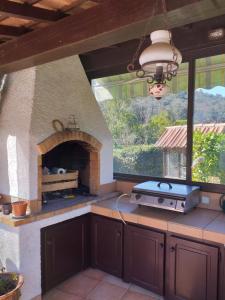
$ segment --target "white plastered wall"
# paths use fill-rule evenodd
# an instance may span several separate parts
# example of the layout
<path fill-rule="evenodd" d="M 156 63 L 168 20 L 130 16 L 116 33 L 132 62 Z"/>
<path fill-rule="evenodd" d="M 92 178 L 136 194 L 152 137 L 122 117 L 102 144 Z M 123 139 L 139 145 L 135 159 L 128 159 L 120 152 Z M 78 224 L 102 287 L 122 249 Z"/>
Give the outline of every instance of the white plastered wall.
<path fill-rule="evenodd" d="M 22 290 L 22 295 L 21 300 L 30 300 L 42 294 L 41 285 L 41 228 L 51 225 L 89 213 L 91 210 L 90 205 L 82 208 L 74 210 L 70 212 L 46 219 L 17 227 L 11 227 L 0 223 L 0 269 L 3 265 L 8 272 L 18 272 L 24 275 L 24 284 Z"/>
<path fill-rule="evenodd" d="M 33 103 L 35 76 L 35 71 L 34 67 L 29 69 L 13 73 L 8 77 L 7 86 L 7 91 L 3 96 L 1 100 L 2 109 L 0 115 L 0 193 L 14 196 L 18 196 L 26 199 L 30 199 L 30 171 L 29 173 L 30 165 L 30 135 L 31 115 Z"/>
<path fill-rule="evenodd" d="M 7 90 L 3 98 L 3 107 L 0 118 L 0 193 L 19 197 L 27 199 L 37 199 L 37 156 L 36 145 L 53 133 L 52 122 L 53 119 L 58 119 L 66 125 L 68 120 L 69 115 L 74 114 L 76 118 L 81 130 L 92 135 L 100 141 L 103 145 L 100 155 L 100 184 L 108 183 L 113 181 L 112 138 L 100 109 L 92 92 L 90 85 L 78 56 L 74 56 L 67 58 L 33 68 L 28 69 L 10 74 Z"/>

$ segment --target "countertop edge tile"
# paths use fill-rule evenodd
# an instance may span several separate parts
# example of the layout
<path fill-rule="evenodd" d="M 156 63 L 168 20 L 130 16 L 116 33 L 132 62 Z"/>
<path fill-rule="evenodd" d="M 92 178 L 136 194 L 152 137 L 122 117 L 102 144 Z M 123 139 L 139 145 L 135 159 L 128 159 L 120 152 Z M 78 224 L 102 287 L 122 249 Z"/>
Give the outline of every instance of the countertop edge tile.
<path fill-rule="evenodd" d="M 172 222 L 168 222 L 168 231 L 177 234 L 179 234 L 195 238 L 202 239 L 203 239 L 203 228 L 199 228 L 183 224 L 176 223 Z"/>
<path fill-rule="evenodd" d="M 225 245 L 225 234 L 213 231 L 205 230 L 203 232 L 203 238 L 205 241 L 209 241 Z"/>

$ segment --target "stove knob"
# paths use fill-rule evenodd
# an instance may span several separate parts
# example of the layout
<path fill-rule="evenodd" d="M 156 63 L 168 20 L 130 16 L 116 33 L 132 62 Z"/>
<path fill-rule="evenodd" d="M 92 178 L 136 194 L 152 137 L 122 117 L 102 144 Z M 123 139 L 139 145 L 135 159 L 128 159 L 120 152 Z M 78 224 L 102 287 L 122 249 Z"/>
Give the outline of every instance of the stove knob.
<path fill-rule="evenodd" d="M 158 203 L 161 204 L 164 202 L 164 198 L 160 197 L 158 199 Z"/>
<path fill-rule="evenodd" d="M 183 201 L 181 204 L 182 209 L 183 208 L 185 207 L 185 203 Z"/>
<path fill-rule="evenodd" d="M 142 197 L 141 196 L 140 194 L 136 194 L 135 197 L 136 200 L 138 200 Z"/>

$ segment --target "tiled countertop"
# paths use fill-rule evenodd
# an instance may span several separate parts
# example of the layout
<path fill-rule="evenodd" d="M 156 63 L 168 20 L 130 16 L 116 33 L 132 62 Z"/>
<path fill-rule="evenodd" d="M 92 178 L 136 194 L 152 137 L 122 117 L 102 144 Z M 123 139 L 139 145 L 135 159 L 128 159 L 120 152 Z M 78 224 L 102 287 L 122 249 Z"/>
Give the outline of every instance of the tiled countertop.
<path fill-rule="evenodd" d="M 58 205 L 55 202 L 54 205 L 45 206 L 44 204 L 42 211 L 38 213 L 30 215 L 25 218 L 21 219 L 16 219 L 12 218 L 12 214 L 8 215 L 3 215 L 0 211 L 0 223 L 2 223 L 13 227 L 22 225 L 30 223 L 44 219 L 56 216 L 73 210 L 79 209 L 83 207 L 88 206 L 99 201 L 103 201 L 106 199 L 110 199 L 114 197 L 114 198 L 120 193 L 116 192 L 115 193 L 111 193 L 101 196 L 90 196 L 75 199 L 72 200 L 62 201 L 62 204 Z"/>
<path fill-rule="evenodd" d="M 147 226 L 158 229 L 184 235 L 191 237 L 223 244 L 225 245 L 225 214 L 221 211 L 199 208 L 194 209 L 186 215 L 174 212 L 132 204 L 126 199 L 121 199 L 119 203 L 119 209 L 122 213 L 122 216 L 125 221 Z M 44 208 L 42 212 L 28 217 L 24 219 L 18 220 L 12 219 L 12 217 L 3 215 L 0 212 L 0 222 L 12 226 L 18 226 L 48 218 L 90 205 L 90 212 L 116 219 L 121 219 L 116 207 L 116 200 L 119 193 L 111 193 L 98 197 L 89 197 L 78 202 L 73 201 L 70 206 L 58 207 L 51 210 L 50 208 Z"/>
<path fill-rule="evenodd" d="M 121 200 L 119 203 L 119 208 L 125 221 L 147 226 L 154 228 L 159 229 L 200 239 L 213 242 L 220 243 L 225 245 L 225 215 L 223 212 L 201 208 L 197 208 L 185 215 L 169 211 L 164 211 L 159 209 L 141 206 L 143 207 L 128 203 L 128 200 Z M 91 209 L 92 212 L 100 215 L 117 219 L 120 219 L 120 215 L 116 209 L 116 198 L 92 204 Z"/>

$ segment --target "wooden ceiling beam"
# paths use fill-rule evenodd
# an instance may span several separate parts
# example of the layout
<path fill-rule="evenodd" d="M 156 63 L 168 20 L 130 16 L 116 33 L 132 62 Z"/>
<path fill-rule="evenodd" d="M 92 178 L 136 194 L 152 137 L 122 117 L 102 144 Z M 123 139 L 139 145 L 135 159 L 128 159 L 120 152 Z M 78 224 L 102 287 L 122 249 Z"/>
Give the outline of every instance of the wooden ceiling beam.
<path fill-rule="evenodd" d="M 172 29 L 172 35 L 173 41 L 176 46 L 181 52 L 184 58 L 190 58 L 189 53 L 193 54 L 202 51 L 203 48 L 208 49 L 213 47 L 217 47 L 225 44 L 225 38 L 220 39 L 216 40 L 209 40 L 208 36 L 208 32 L 213 29 L 218 28 L 225 28 L 225 15 L 224 15 L 187 25 L 177 28 Z M 81 60 L 86 72 L 91 74 L 104 72 L 104 69 L 109 70 L 113 69 L 117 67 L 123 66 L 123 72 L 126 72 L 126 65 L 130 62 L 133 55 L 138 47 L 139 41 L 138 39 L 134 39 L 129 41 L 114 45 L 113 47 L 102 48 L 86 53 L 80 55 Z M 139 53 L 151 43 L 147 35 L 146 38 L 141 48 Z"/>
<path fill-rule="evenodd" d="M 13 38 L 18 37 L 22 35 L 31 31 L 33 31 L 29 29 L 24 27 L 19 27 L 3 25 L 0 24 L 0 37 Z"/>
<path fill-rule="evenodd" d="M 150 32 L 156 29 L 165 28 L 165 16 L 159 8 L 156 12 L 154 16 L 152 16 L 155 0 L 125 0 L 121 1 L 109 0 L 105 0 L 102 4 L 80 13 L 70 16 L 50 25 L 46 28 L 29 33 L 13 41 L 10 41 L 0 46 L 0 72 L 9 72 L 51 61 L 71 55 L 79 54 L 119 43 L 136 38 L 138 38 L 142 35 L 147 22 L 148 25 L 146 30 Z M 168 19 L 167 23 L 169 28 L 178 27 L 201 20 L 225 14 L 225 0 L 217 0 L 220 8 L 216 8 L 212 0 L 175 0 L 172 6 L 171 2 L 174 0 L 170 0 L 169 3 L 173 10 L 168 9 L 167 15 Z"/>
<path fill-rule="evenodd" d="M 60 19 L 65 16 L 66 16 L 64 13 L 56 11 L 41 8 L 32 6 L 31 4 L 25 3 L 24 4 L 6 0 L 0 0 L 0 14 L 5 16 L 21 18 L 35 21 L 54 22 Z"/>

